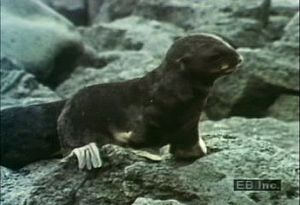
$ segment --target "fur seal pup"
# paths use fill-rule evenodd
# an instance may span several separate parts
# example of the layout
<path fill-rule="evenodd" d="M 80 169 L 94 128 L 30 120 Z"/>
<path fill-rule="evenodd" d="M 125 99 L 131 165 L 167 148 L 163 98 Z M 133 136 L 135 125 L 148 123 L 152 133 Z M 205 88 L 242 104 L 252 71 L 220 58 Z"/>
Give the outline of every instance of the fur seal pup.
<path fill-rule="evenodd" d="M 79 168 L 94 168 L 101 167 L 102 161 L 97 147 L 109 143 L 136 148 L 158 146 L 170 144 L 170 151 L 177 158 L 197 158 L 203 156 L 207 151 L 204 141 L 198 135 L 198 120 L 210 90 L 215 80 L 222 76 L 232 73 L 242 62 L 242 56 L 228 43 L 220 37 L 210 34 L 198 34 L 177 39 L 167 52 L 165 58 L 157 68 L 143 77 L 123 82 L 94 85 L 85 88 L 76 93 L 71 99 L 67 101 L 58 119 L 58 133 L 62 150 L 64 156 L 76 156 L 79 163 Z"/>

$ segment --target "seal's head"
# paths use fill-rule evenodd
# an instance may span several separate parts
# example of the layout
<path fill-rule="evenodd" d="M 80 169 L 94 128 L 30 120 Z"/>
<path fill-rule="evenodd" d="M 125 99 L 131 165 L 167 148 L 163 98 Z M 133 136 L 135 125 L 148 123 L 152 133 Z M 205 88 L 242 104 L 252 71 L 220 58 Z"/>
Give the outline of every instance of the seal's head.
<path fill-rule="evenodd" d="M 195 77 L 208 78 L 214 80 L 219 77 L 231 73 L 237 69 L 241 64 L 243 60 L 242 56 L 241 56 L 231 44 L 227 42 L 222 38 L 218 36 L 210 34 L 199 34 L 197 35 L 193 35 L 178 39 L 171 47 L 168 51 L 166 55 L 166 63 L 173 66 L 167 66 L 171 68 L 176 64 L 180 66 L 175 66 L 175 68 L 179 68 L 180 70 L 185 72 L 191 76 Z"/>

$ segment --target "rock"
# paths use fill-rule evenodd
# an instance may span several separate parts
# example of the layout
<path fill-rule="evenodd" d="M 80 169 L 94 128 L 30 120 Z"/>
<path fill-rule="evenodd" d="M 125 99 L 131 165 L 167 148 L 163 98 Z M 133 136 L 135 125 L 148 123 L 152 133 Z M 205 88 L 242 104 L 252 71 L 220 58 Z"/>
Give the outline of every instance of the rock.
<path fill-rule="evenodd" d="M 94 22 L 108 22 L 131 15 L 135 15 L 154 20 L 171 23 L 190 32 L 210 32 L 220 34 L 234 41 L 238 46 L 257 47 L 265 44 L 264 40 L 268 39 L 268 37 L 264 35 L 263 29 L 267 24 L 270 5 L 270 0 L 265 0 L 253 1 L 245 3 L 243 0 L 237 1 L 229 0 L 231 1 L 193 1 L 191 2 L 175 0 L 139 0 L 141 1 L 133 0 L 128 4 L 124 4 L 119 1 L 104 1 L 100 8 L 99 14 Z"/>
<path fill-rule="evenodd" d="M 270 116 L 281 120 L 290 121 L 299 121 L 299 96 L 285 95 L 281 95 L 274 103 L 273 105 L 269 107 L 268 112 L 268 116 Z"/>
<path fill-rule="evenodd" d="M 86 1 L 87 6 L 87 10 L 89 22 L 91 25 L 98 14 L 100 9 L 100 8 L 102 5 L 104 1 L 102 0 L 88 0 L 90 1 Z"/>
<path fill-rule="evenodd" d="M 77 58 L 79 58 L 83 51 L 82 43 L 79 35 L 71 23 L 48 7 L 44 4 L 37 0 L 3 0 L 1 3 L 1 58 L 6 57 L 10 59 L 15 59 L 23 65 L 26 71 L 33 74 L 39 81 L 51 86 L 55 86 L 67 77 L 69 73 L 73 70 Z"/>
<path fill-rule="evenodd" d="M 234 74 L 223 78 L 216 82 L 213 92 L 208 102 L 206 113 L 209 119 L 219 119 L 230 116 L 262 117 L 268 115 L 268 109 L 281 94 L 291 94 L 299 97 L 299 12 L 284 29 L 284 34 L 281 39 L 262 49 L 240 49 L 241 54 L 244 56 L 244 64 L 240 70 Z"/>
<path fill-rule="evenodd" d="M 284 16 L 280 16 L 274 15 L 276 16 L 270 16 L 269 21 L 269 22 L 266 28 L 266 32 L 268 36 L 268 37 L 272 42 L 276 40 L 279 40 L 282 36 L 283 35 L 285 26 L 287 25 L 290 20 L 290 17 Z"/>
<path fill-rule="evenodd" d="M 132 205 L 184 205 L 176 200 L 156 200 L 150 199 L 148 198 L 140 197 L 136 199 Z"/>
<path fill-rule="evenodd" d="M 107 66 L 103 67 L 102 69 L 92 68 L 84 68 L 80 67 L 72 74 L 70 78 L 60 85 L 55 91 L 60 95 L 65 97 L 69 97 L 75 93 L 80 89 L 87 86 L 100 83 L 119 82 L 135 78 L 144 76 L 144 74 L 156 68 L 159 64 L 160 60 L 152 57 L 148 52 L 124 51 L 111 51 L 109 52 L 104 52 L 100 54 L 100 58 L 102 58 L 103 62 L 107 62 Z"/>
<path fill-rule="evenodd" d="M 42 1 L 49 6 L 59 13 L 64 16 L 69 20 L 76 25 L 88 25 L 89 23 L 89 18 L 87 4 L 89 3 L 84 0 L 63 0 L 65 1 L 57 0 L 40 0 Z"/>
<path fill-rule="evenodd" d="M 162 21 L 171 22 L 181 27 L 187 28 L 195 28 L 201 24 L 201 25 L 208 21 L 211 23 L 221 22 L 220 21 L 219 17 L 231 18 L 228 16 L 230 15 L 234 17 L 251 18 L 256 19 L 263 21 L 267 21 L 268 12 L 270 5 L 269 0 L 263 0 L 252 2 L 247 2 L 247 5 L 243 0 L 239 1 L 235 1 L 231 0 L 230 1 L 222 0 L 217 2 L 213 1 L 196 1 L 188 2 L 176 0 L 172 0 L 166 1 L 161 0 L 151 1 L 141 0 L 139 3 L 137 9 L 133 12 L 152 19 L 156 19 Z M 218 11 L 218 14 L 211 15 L 210 11 Z M 193 23 L 193 18 L 196 18 Z"/>
<path fill-rule="evenodd" d="M 137 6 L 133 12 L 136 15 L 142 16 L 149 19 L 154 19 L 158 21 L 166 22 L 171 23 L 178 26 L 186 29 L 193 28 L 193 24 L 191 20 L 191 18 L 196 17 L 195 13 L 197 9 L 198 4 L 194 3 L 195 2 L 190 2 L 175 0 L 164 1 L 162 0 L 151 0 L 153 1 L 140 0 Z"/>
<path fill-rule="evenodd" d="M 1 71 L 1 109 L 13 106 L 21 106 L 40 103 L 45 102 L 49 102 L 59 100 L 60 98 L 58 95 L 48 88 L 40 84 L 33 75 L 26 72 L 23 66 L 14 60 L 6 58 L 1 58 L 1 68 L 0 73 Z"/>
<path fill-rule="evenodd" d="M 295 65 L 276 56 L 271 52 L 261 49 L 255 50 L 243 49 L 241 52 L 245 59 L 244 64 L 240 70 L 233 74 L 225 77 L 217 81 L 215 84 L 205 110 L 208 118 L 211 119 L 220 119 L 231 116 L 260 117 L 266 116 L 268 107 L 272 105 L 276 98 L 284 91 L 290 89 L 297 89 L 298 83 L 299 81 L 296 76 L 297 72 L 295 69 Z"/>
<path fill-rule="evenodd" d="M 258 119 L 231 118 L 227 120 L 223 120 L 216 122 L 208 121 L 200 124 L 200 131 L 209 148 L 212 153 L 205 158 L 198 160 L 199 165 L 206 162 L 213 163 L 215 170 L 221 170 L 228 178 L 239 179 L 281 179 L 281 191 L 277 192 L 243 192 L 257 204 L 270 204 L 275 203 L 282 204 L 286 204 L 299 202 L 299 172 L 299 144 L 298 137 L 299 127 L 298 122 L 287 123 L 270 118 Z M 216 187 L 217 191 L 221 189 L 220 187 Z M 197 170 L 195 167 L 193 170 Z M 219 199 L 222 197 L 216 197 Z"/>
<path fill-rule="evenodd" d="M 13 171 L 5 167 L 0 166 L 1 178 L 5 179 L 9 179 L 13 173 Z"/>
<path fill-rule="evenodd" d="M 299 1 L 289 0 L 272 0 L 270 10 L 269 22 L 266 28 L 270 39 L 273 40 L 279 40 L 283 34 L 285 26 L 286 26 L 295 13 L 299 12 Z"/>
<path fill-rule="evenodd" d="M 287 41 L 299 42 L 299 12 L 297 12 L 285 28 L 285 33 L 282 39 L 282 40 Z"/>
<path fill-rule="evenodd" d="M 101 204 L 105 205 L 112 204 L 199 204 L 243 204 L 247 205 L 262 204 L 286 204 L 299 201 L 299 187 L 298 183 L 299 177 L 295 170 L 299 165 L 298 148 L 299 144 L 295 143 L 298 137 L 299 129 L 298 122 L 288 123 L 269 118 L 263 119 L 255 119 L 233 118 L 216 122 L 208 121 L 200 123 L 200 131 L 208 146 L 209 155 L 193 162 L 176 162 L 172 157 L 159 162 L 154 162 L 139 156 L 128 149 L 113 145 L 106 145 L 102 147 L 100 152 L 104 162 L 103 167 L 92 171 L 81 171 L 77 169 L 77 161 L 74 157 L 64 163 L 54 160 L 37 162 L 5 177 L 1 176 L 2 194 L 1 203 L 6 204 L 21 204 L 15 202 L 21 202 L 29 204 Z M 233 191 L 233 179 L 281 179 L 282 191 L 272 192 L 238 192 Z"/>
<path fill-rule="evenodd" d="M 270 84 L 290 90 L 299 91 L 299 80 L 298 76 L 299 72 L 299 62 L 295 62 L 296 58 L 293 54 L 293 56 L 284 55 L 284 53 L 275 52 L 269 49 L 265 49 L 249 50 L 243 49 L 241 52 L 245 59 L 244 67 L 242 71 L 249 72 L 248 76 L 252 75 L 260 78 L 265 82 Z M 285 48 L 279 48 L 281 49 L 288 50 Z"/>
<path fill-rule="evenodd" d="M 282 58 L 286 58 L 286 60 L 291 60 L 291 64 L 293 62 L 299 71 L 299 53 L 300 55 L 299 48 L 299 11 L 290 21 L 286 26 L 285 26 L 283 35 L 280 39 L 269 46 L 269 48 L 272 52 L 276 52 L 283 56 L 282 57 Z"/>
<path fill-rule="evenodd" d="M 299 11 L 299 1 L 289 0 L 272 0 L 271 13 L 272 15 L 276 15 L 287 16 L 292 17 L 295 12 Z"/>
<path fill-rule="evenodd" d="M 122 42 L 124 38 L 126 31 L 124 30 L 111 28 L 106 26 L 100 25 L 95 25 L 97 26 L 89 27 L 85 28 L 85 27 L 79 29 L 84 41 L 91 47 L 95 49 L 96 51 L 100 52 L 112 50 L 117 49 L 121 49 L 123 50 L 129 48 L 130 50 L 129 46 L 123 44 Z"/>
<path fill-rule="evenodd" d="M 97 10 L 97 14 L 95 14 L 93 19 L 92 20 L 94 24 L 101 22 L 107 22 L 115 20 L 119 18 L 127 17 L 127 16 L 131 15 L 134 10 L 139 2 L 141 0 L 129 0 L 125 1 L 115 0 L 102 0 L 96 3 L 93 2 L 96 0 L 93 0 L 91 4 L 96 6 Z M 93 16 L 93 11 L 92 14 Z"/>
<path fill-rule="evenodd" d="M 194 27 L 193 32 L 203 32 L 216 33 L 221 35 L 231 40 L 236 46 L 241 47 L 261 47 L 265 45 L 269 38 L 265 33 L 265 29 L 268 23 L 269 19 L 270 0 L 251 1 L 251 4 L 248 0 L 247 3 L 242 0 L 240 1 L 236 1 L 232 0 L 228 1 L 222 0 L 224 1 L 200 1 L 200 2 L 197 14 L 199 19 Z M 210 15 L 213 11 L 214 15 Z"/>
<path fill-rule="evenodd" d="M 166 23 L 161 23 L 154 20 L 148 20 L 140 17 L 134 16 L 124 18 L 114 21 L 110 23 L 104 23 L 88 28 L 82 28 L 81 31 L 83 38 L 86 43 L 100 52 L 108 50 L 144 50 L 150 52 L 153 56 L 163 58 L 167 49 L 168 49 L 175 39 L 184 34 L 183 30 L 170 24 Z"/>
<path fill-rule="evenodd" d="M 42 161 L 37 164 L 35 163 L 12 174 L 9 180 L 3 180 L 3 183 L 1 183 L 1 193 L 3 189 L 1 200 L 1 204 L 5 205 L 18 204 L 34 204 L 35 201 L 41 202 L 37 204 L 49 204 L 53 205 L 57 204 L 64 204 L 64 202 L 68 202 L 72 201 L 73 193 L 75 193 L 78 186 L 80 186 L 86 178 L 87 172 L 80 172 L 76 169 L 72 168 L 65 164 L 60 164 L 58 160 L 53 160 L 51 161 Z M 56 192 L 53 186 L 43 185 L 46 181 L 51 181 L 56 184 L 55 187 L 60 189 L 59 193 L 54 196 L 52 194 L 52 200 L 44 201 L 46 197 L 39 194 L 43 193 L 47 193 L 49 197 L 52 192 Z M 71 189 L 67 186 L 64 187 L 65 183 L 70 185 L 74 188 Z M 46 178 L 43 176 L 51 176 L 51 178 Z"/>

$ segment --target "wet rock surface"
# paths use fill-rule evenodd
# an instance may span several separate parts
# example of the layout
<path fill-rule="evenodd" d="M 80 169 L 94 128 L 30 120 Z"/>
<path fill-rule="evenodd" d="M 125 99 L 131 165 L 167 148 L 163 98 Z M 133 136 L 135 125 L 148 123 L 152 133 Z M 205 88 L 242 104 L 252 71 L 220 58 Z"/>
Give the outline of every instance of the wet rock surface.
<path fill-rule="evenodd" d="M 200 122 L 199 131 L 208 145 L 208 155 L 195 161 L 187 162 L 175 161 L 166 150 L 162 161 L 155 162 L 136 155 L 130 149 L 112 145 L 105 145 L 100 150 L 104 163 L 102 168 L 90 171 L 78 170 L 75 158 L 63 163 L 58 159 L 45 160 L 32 163 L 16 172 L 1 166 L 1 205 L 26 204 L 30 205 L 39 204 L 99 204 L 170 205 L 189 204 L 193 205 L 212 204 L 260 204 L 299 204 L 299 2 L 292 0 L 259 0 L 255 1 L 239 0 L 204 1 L 158 0 L 92 0 L 88 1 L 50 0 L 1 0 L 1 118 L 17 116 L 22 122 L 18 128 L 11 128 L 11 133 L 1 133 L 1 142 L 5 134 L 10 143 L 28 136 L 34 136 L 39 140 L 56 135 L 54 116 L 59 115 L 59 109 L 45 115 L 40 116 L 46 103 L 68 98 L 82 88 L 93 84 L 123 81 L 141 76 L 157 67 L 163 58 L 166 50 L 180 36 L 202 32 L 219 34 L 236 44 L 244 58 L 244 63 L 240 70 L 216 82 L 205 110 L 205 121 Z M 233 191 L 233 179 L 281 179 L 281 191 Z M 31 130 L 29 125 L 39 121 L 44 121 L 39 130 L 32 130 L 22 135 L 22 130 Z M 35 109 L 37 114 L 29 119 L 25 110 Z M 39 148 L 50 148 L 45 144 Z"/>

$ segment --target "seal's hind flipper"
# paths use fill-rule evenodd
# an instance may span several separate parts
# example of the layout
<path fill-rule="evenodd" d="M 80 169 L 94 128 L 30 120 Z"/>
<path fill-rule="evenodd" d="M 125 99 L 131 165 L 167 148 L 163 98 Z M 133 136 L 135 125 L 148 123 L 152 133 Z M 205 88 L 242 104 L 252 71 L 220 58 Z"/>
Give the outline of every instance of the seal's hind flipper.
<path fill-rule="evenodd" d="M 72 157 L 75 155 L 76 156 L 78 161 L 78 165 L 79 169 L 82 169 L 86 167 L 89 171 L 90 170 L 93 168 L 99 168 L 102 166 L 102 162 L 97 145 L 94 143 L 89 143 L 87 145 L 73 149 L 71 153 L 69 155 L 62 159 L 63 162 Z"/>

